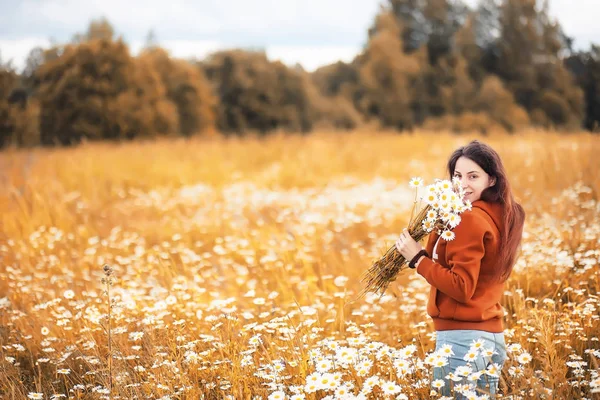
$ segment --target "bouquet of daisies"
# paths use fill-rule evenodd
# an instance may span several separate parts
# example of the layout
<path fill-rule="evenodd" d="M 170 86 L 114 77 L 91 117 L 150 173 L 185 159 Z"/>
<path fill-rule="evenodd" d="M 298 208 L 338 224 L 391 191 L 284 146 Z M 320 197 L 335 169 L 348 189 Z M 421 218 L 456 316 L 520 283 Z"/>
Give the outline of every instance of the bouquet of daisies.
<path fill-rule="evenodd" d="M 460 215 L 463 211 L 472 209 L 469 200 L 463 201 L 464 193 L 459 181 L 455 178 L 451 181 L 436 179 L 434 183 L 425 187 L 423 196 L 419 196 L 419 188 L 423 186 L 423 180 L 417 177 L 411 179 L 410 186 L 415 189 L 415 197 L 408 226 L 408 231 L 412 238 L 418 242 L 434 231 L 443 239 L 449 241 L 454 240 L 455 234 L 452 230 L 460 223 L 461 219 Z M 362 278 L 362 282 L 366 282 L 366 286 L 361 293 L 361 296 L 369 292 L 379 293 L 383 294 L 391 282 L 395 280 L 399 272 L 407 268 L 408 261 L 398 251 L 394 245 L 388 249 L 386 253 L 367 270 Z M 419 205 L 417 205 L 419 197 L 421 200 Z"/>

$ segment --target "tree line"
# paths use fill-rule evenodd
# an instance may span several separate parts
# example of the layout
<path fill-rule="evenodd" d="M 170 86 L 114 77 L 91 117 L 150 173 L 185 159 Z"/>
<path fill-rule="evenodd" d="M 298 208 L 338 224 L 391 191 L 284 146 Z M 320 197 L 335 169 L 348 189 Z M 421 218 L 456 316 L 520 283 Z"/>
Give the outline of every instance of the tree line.
<path fill-rule="evenodd" d="M 589 51 L 573 51 L 573 41 L 548 14 L 547 3 L 534 0 L 481 0 L 476 8 L 470 8 L 459 0 L 386 0 L 368 32 L 363 50 L 349 63 L 339 62 L 320 68 L 312 73 L 268 59 L 264 52 L 239 49 L 219 51 L 201 60 L 182 60 L 171 57 L 168 52 L 150 40 L 137 57 L 131 54 L 126 43 L 116 35 L 110 23 L 104 19 L 92 21 L 86 32 L 75 35 L 70 42 L 45 49 L 37 48 L 30 52 L 25 69 L 20 73 L 0 61 L 0 146 L 69 145 L 85 140 L 131 139 L 173 135 L 266 133 L 274 131 L 309 132 L 317 128 L 348 130 L 363 125 L 404 131 L 419 128 L 487 132 L 491 130 L 514 132 L 527 125 L 560 130 L 586 129 L 596 131 L 600 120 L 600 47 L 592 45 Z"/>

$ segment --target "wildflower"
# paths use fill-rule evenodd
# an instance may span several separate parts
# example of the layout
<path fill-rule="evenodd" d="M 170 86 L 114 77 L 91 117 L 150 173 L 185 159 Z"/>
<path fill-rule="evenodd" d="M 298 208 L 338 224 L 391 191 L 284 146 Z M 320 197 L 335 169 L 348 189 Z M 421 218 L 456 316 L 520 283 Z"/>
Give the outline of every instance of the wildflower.
<path fill-rule="evenodd" d="M 49 328 L 45 327 L 42 327 L 41 330 L 41 334 L 45 336 L 47 336 L 50 332 Z"/>
<path fill-rule="evenodd" d="M 317 371 L 322 373 L 325 372 L 329 371 L 333 366 L 333 363 L 329 360 L 322 360 L 324 361 L 320 361 L 316 366 Z"/>
<path fill-rule="evenodd" d="M 479 380 L 479 379 L 484 372 L 482 371 L 477 371 L 472 373 L 466 378 L 471 381 L 475 381 Z"/>
<path fill-rule="evenodd" d="M 520 351 L 522 347 L 521 346 L 519 343 L 513 343 L 515 344 L 511 344 L 506 347 L 507 352 L 512 353 L 514 353 Z"/>
<path fill-rule="evenodd" d="M 423 179 L 420 177 L 413 177 L 409 183 L 412 188 L 417 188 L 423 185 Z"/>
<path fill-rule="evenodd" d="M 439 368 L 448 365 L 448 361 L 447 358 L 443 357 L 441 357 L 434 361 L 433 366 Z"/>
<path fill-rule="evenodd" d="M 130 332 L 129 335 L 129 340 L 133 341 L 137 341 L 141 339 L 144 335 L 144 332 Z"/>
<path fill-rule="evenodd" d="M 477 349 L 477 350 L 481 349 L 484 345 L 485 343 L 483 339 L 477 339 L 479 340 L 474 340 L 471 346 L 471 349 Z"/>
<path fill-rule="evenodd" d="M 72 290 L 67 290 L 63 293 L 63 297 L 66 299 L 72 299 L 75 295 L 74 291 Z"/>
<path fill-rule="evenodd" d="M 527 352 L 524 352 L 517 356 L 517 360 L 520 364 L 524 365 L 528 363 L 532 360 L 532 356 Z"/>
<path fill-rule="evenodd" d="M 252 346 L 258 346 L 262 341 L 260 338 L 261 334 L 256 334 L 256 335 L 250 338 L 249 341 L 249 345 Z"/>
<path fill-rule="evenodd" d="M 428 194 L 437 194 L 438 190 L 437 186 L 433 184 L 425 187 L 425 192 Z"/>
<path fill-rule="evenodd" d="M 57 370 L 58 375 L 59 374 L 66 375 L 70 374 L 70 372 L 71 370 L 67 368 L 63 369 L 61 369 Z"/>
<path fill-rule="evenodd" d="M 438 351 L 438 353 L 446 357 L 454 355 L 454 353 L 450 344 L 444 344 Z"/>
<path fill-rule="evenodd" d="M 461 217 L 459 215 L 452 213 L 450 213 L 447 219 L 449 224 L 452 228 L 456 227 L 460 222 L 461 221 Z"/>
<path fill-rule="evenodd" d="M 435 226 L 433 221 L 429 220 L 424 220 L 422 224 L 423 229 L 427 232 L 431 232 Z"/>
<path fill-rule="evenodd" d="M 450 181 L 446 180 L 441 180 L 436 183 L 438 190 L 443 191 L 447 191 L 452 189 L 452 184 Z"/>
<path fill-rule="evenodd" d="M 496 363 L 491 363 L 487 368 L 485 372 L 488 375 L 494 377 L 499 377 L 500 375 L 500 366 Z"/>
<path fill-rule="evenodd" d="M 447 230 L 443 232 L 441 236 L 444 240 L 448 241 L 452 241 L 455 237 L 455 233 L 451 231 Z"/>
<path fill-rule="evenodd" d="M 330 373 L 325 373 L 323 374 L 322 374 L 318 383 L 319 387 L 324 389 L 326 388 L 330 388 L 331 381 L 333 381 L 334 380 Z"/>
<path fill-rule="evenodd" d="M 304 389 L 306 393 L 313 393 L 319 390 L 319 386 L 315 383 L 311 383 L 313 382 L 309 383 L 306 383 Z"/>
<path fill-rule="evenodd" d="M 517 377 L 522 375 L 524 371 L 520 366 L 511 366 L 509 369 L 509 374 L 513 377 Z"/>
<path fill-rule="evenodd" d="M 409 345 L 402 349 L 400 354 L 405 357 L 410 357 L 416 350 L 416 346 L 414 345 Z"/>
<path fill-rule="evenodd" d="M 365 381 L 365 385 L 370 387 L 371 388 L 372 388 L 379 385 L 380 383 L 380 378 L 377 376 L 371 376 Z"/>
<path fill-rule="evenodd" d="M 473 361 L 477 359 L 478 353 L 476 350 L 470 349 L 465 355 L 463 358 L 463 360 L 468 361 Z"/>
<path fill-rule="evenodd" d="M 401 390 L 400 386 L 395 383 L 391 381 L 387 381 L 381 385 L 380 386 L 383 392 L 388 395 L 393 395 L 399 393 Z"/>
<path fill-rule="evenodd" d="M 290 400 L 303 400 L 305 399 L 305 395 L 303 394 L 295 394 L 291 396 Z"/>
<path fill-rule="evenodd" d="M 423 198 L 423 200 L 426 204 L 434 206 L 432 205 L 438 201 L 439 201 L 437 194 L 433 193 L 427 193 Z M 435 211 L 431 210 L 430 212 L 434 213 L 435 214 Z M 429 218 L 429 213 L 428 216 Z M 435 215 L 434 216 L 435 219 Z"/>
<path fill-rule="evenodd" d="M 28 394 L 28 398 L 32 400 L 34 400 L 43 399 L 43 395 L 44 394 L 35 392 L 31 392 Z"/>
<path fill-rule="evenodd" d="M 269 395 L 268 400 L 281 400 L 286 399 L 286 396 L 284 392 L 282 391 L 275 391 Z"/>
<path fill-rule="evenodd" d="M 472 368 L 470 366 L 466 365 L 460 365 L 462 366 L 458 366 L 455 371 L 455 375 L 460 376 L 466 377 L 472 372 Z"/>
<path fill-rule="evenodd" d="M 338 398 L 342 398 L 350 393 L 349 389 L 347 385 L 340 385 L 335 391 L 335 396 Z"/>
<path fill-rule="evenodd" d="M 437 388 L 435 389 L 440 389 L 444 387 L 445 385 L 445 384 L 444 380 L 439 379 L 432 381 L 432 387 Z"/>

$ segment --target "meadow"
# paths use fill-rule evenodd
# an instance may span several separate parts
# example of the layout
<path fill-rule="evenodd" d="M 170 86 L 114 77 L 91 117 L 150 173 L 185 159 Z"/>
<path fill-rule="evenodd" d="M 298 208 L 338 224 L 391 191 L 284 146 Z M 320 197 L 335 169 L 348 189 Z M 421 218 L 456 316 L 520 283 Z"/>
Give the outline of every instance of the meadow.
<path fill-rule="evenodd" d="M 408 186 L 409 178 L 419 176 L 427 182 L 446 177 L 445 164 L 450 152 L 476 136 L 426 132 L 406 134 L 358 132 L 348 133 L 321 132 L 309 135 L 276 134 L 266 137 L 214 137 L 127 143 L 98 143 L 59 149 L 10 150 L 0 153 L 0 399 L 348 399 L 352 398 L 441 399 L 430 387 L 431 369 L 442 359 L 433 353 L 434 331 L 426 310 L 428 284 L 416 272 L 404 272 L 382 297 L 371 293 L 359 299 L 362 273 L 391 246 L 408 221 L 415 191 Z M 523 244 L 503 299 L 509 358 L 501 373 L 502 399 L 600 399 L 600 277 L 600 136 L 586 133 L 561 134 L 534 130 L 516 134 L 480 137 L 501 153 L 516 195 L 527 213 Z M 458 378 L 457 385 L 468 383 L 474 371 Z M 471 399 L 486 399 L 482 393 L 469 395 Z"/>

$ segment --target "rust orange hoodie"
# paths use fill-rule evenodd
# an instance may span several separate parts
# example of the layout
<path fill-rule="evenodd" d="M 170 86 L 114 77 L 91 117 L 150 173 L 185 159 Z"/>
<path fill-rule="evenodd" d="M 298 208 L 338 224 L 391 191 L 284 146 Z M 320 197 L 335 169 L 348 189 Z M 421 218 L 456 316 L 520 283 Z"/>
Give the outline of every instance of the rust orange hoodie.
<path fill-rule="evenodd" d="M 500 233 L 504 228 L 502 221 L 503 205 L 499 203 L 489 203 L 479 200 L 472 204 L 472 210 L 463 212 L 458 226 L 453 229 L 456 238 L 450 242 L 440 239 L 433 255 L 434 246 L 439 237 L 436 233 L 430 235 L 426 249 L 432 258 L 423 258 L 417 268 L 417 272 L 425 278 L 431 285 L 427 311 L 432 318 L 436 330 L 457 330 L 461 329 L 478 330 L 499 333 L 503 331 L 503 322 L 504 310 L 500 303 L 504 290 L 504 283 L 493 278 L 497 267 L 500 241 Z"/>

